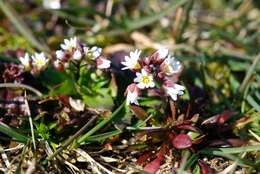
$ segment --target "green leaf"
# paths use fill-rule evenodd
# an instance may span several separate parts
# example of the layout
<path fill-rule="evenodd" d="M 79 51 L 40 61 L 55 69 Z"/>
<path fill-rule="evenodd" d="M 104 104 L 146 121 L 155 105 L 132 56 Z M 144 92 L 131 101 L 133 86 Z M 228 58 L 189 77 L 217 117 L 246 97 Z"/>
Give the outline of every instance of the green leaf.
<path fill-rule="evenodd" d="M 39 124 L 35 124 L 36 126 L 36 130 L 39 135 L 45 140 L 48 140 L 50 137 L 49 129 L 48 126 L 47 126 L 43 123 L 42 122 Z"/>
<path fill-rule="evenodd" d="M 142 98 L 139 100 L 140 106 L 154 107 L 162 104 L 162 100 L 158 99 L 160 98 L 155 98 L 149 97 L 151 98 Z"/>
<path fill-rule="evenodd" d="M 260 106 L 254 99 L 251 95 L 248 95 L 246 99 L 249 104 L 253 107 L 259 112 L 260 112 Z"/>
<path fill-rule="evenodd" d="M 194 174 L 200 174 L 201 172 L 200 173 L 200 168 L 198 164 L 194 167 L 194 168 L 192 172 Z"/>
<path fill-rule="evenodd" d="M 246 62 L 237 61 L 233 60 L 228 60 L 228 64 L 229 64 L 231 70 L 234 71 L 240 72 L 243 71 L 248 70 L 249 66 L 250 68 L 250 63 Z"/>
<path fill-rule="evenodd" d="M 65 82 L 61 83 L 59 87 L 57 88 L 52 88 L 49 94 L 51 96 L 55 96 L 63 94 L 66 95 L 75 95 L 76 93 L 76 88 L 74 82 L 71 80 L 66 80 Z"/>
<path fill-rule="evenodd" d="M 231 73 L 229 77 L 230 85 L 231 89 L 234 94 L 236 93 L 239 88 L 240 84 L 236 78 L 235 78 Z"/>
<path fill-rule="evenodd" d="M 0 61 L 3 61 L 13 63 L 19 63 L 19 61 L 20 60 L 16 59 L 9 57 L 3 56 L 5 55 L 0 55 Z"/>
<path fill-rule="evenodd" d="M 112 96 L 110 94 L 110 90 L 105 88 L 101 88 L 97 93 L 93 95 L 89 94 L 85 94 L 82 96 L 84 103 L 88 106 L 93 108 L 100 109 L 111 110 L 113 108 L 114 104 Z"/>
<path fill-rule="evenodd" d="M 184 170 L 188 170 L 198 159 L 198 155 L 194 154 L 187 160 L 187 161 L 184 167 Z"/>
<path fill-rule="evenodd" d="M 61 95 L 59 94 L 70 95 L 75 95 L 77 94 L 76 89 L 76 85 L 73 78 L 68 74 L 63 72 L 59 72 L 52 68 L 49 68 L 41 74 L 40 79 L 43 83 L 43 85 L 50 89 L 49 95 L 54 96 Z"/>

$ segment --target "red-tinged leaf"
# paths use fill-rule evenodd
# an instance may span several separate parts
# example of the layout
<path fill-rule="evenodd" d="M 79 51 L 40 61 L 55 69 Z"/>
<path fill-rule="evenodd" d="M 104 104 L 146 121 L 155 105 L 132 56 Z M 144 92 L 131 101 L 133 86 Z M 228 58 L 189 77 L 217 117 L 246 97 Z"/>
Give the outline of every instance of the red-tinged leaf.
<path fill-rule="evenodd" d="M 190 137 L 188 135 L 184 134 L 180 134 L 176 136 L 175 136 L 172 141 L 172 145 L 177 149 L 183 149 L 190 148 L 192 145 L 192 141 Z"/>
<path fill-rule="evenodd" d="M 108 151 L 113 150 L 113 148 L 111 144 L 112 143 L 108 143 L 104 145 L 104 149 L 108 150 L 110 150 Z"/>
<path fill-rule="evenodd" d="M 141 107 L 133 105 L 130 105 L 129 107 L 136 117 L 142 120 L 145 120 L 146 119 L 148 115 Z"/>
<path fill-rule="evenodd" d="M 180 124 L 178 125 L 189 125 L 193 123 L 191 120 L 185 120 Z"/>
<path fill-rule="evenodd" d="M 174 126 L 178 129 L 184 130 L 188 130 L 202 134 L 202 131 L 198 128 L 194 126 L 190 125 L 185 125 L 184 124 L 180 125 Z"/>
<path fill-rule="evenodd" d="M 215 172 L 202 160 L 197 161 L 199 162 L 200 170 L 201 170 L 201 174 L 212 174 Z"/>
<path fill-rule="evenodd" d="M 179 120 L 175 121 L 174 125 L 172 126 L 176 126 L 174 127 L 181 125 L 190 125 L 194 123 L 190 120 L 183 120 L 177 121 Z M 179 115 L 178 119 L 180 117 Z"/>
<path fill-rule="evenodd" d="M 219 124 L 223 124 L 233 116 L 237 113 L 236 112 L 232 112 L 228 110 L 225 110 L 224 112 L 219 115 L 217 122 Z"/>
<path fill-rule="evenodd" d="M 220 114 L 215 115 L 205 120 L 202 124 L 202 125 L 204 124 L 208 125 L 206 124 L 221 124 L 219 125 L 223 124 L 233 116 L 237 113 L 236 112 L 232 112 L 228 110 L 226 110 Z"/>
<path fill-rule="evenodd" d="M 234 147 L 239 147 L 245 144 L 246 142 L 244 140 L 238 139 L 231 139 L 233 138 L 227 140 L 230 145 Z"/>
<path fill-rule="evenodd" d="M 165 144 L 164 143 L 161 147 L 160 151 L 157 154 L 157 158 L 155 159 L 151 162 L 147 164 L 144 168 L 145 171 L 152 174 L 157 172 L 158 171 L 160 167 L 160 163 L 164 160 L 165 156 L 169 151 L 169 149 L 167 145 Z M 144 160 L 146 158 L 147 160 L 147 157 L 145 157 L 141 160 Z M 149 155 L 150 157 L 151 152 Z"/>
<path fill-rule="evenodd" d="M 63 105 L 64 105 L 68 107 L 70 107 L 69 98 L 68 96 L 61 94 L 63 95 L 58 96 L 59 101 L 61 101 Z"/>
<path fill-rule="evenodd" d="M 161 147 L 160 151 L 157 153 L 157 157 L 161 159 L 162 160 L 163 160 L 165 156 L 169 151 L 169 149 L 167 145 L 165 144 L 164 143 Z"/>
<path fill-rule="evenodd" d="M 227 147 L 225 146 L 239 147 L 245 144 L 245 141 L 244 141 L 240 139 L 234 139 L 230 138 L 232 139 L 219 140 L 215 140 L 209 143 L 209 146 L 223 146 Z"/>
<path fill-rule="evenodd" d="M 142 154 L 137 160 L 136 164 L 137 162 L 137 164 L 142 166 L 149 158 L 150 156 L 151 158 L 151 152 L 149 152 Z"/>
<path fill-rule="evenodd" d="M 155 159 L 151 162 L 147 164 L 144 168 L 144 172 L 145 171 L 150 174 L 154 174 L 159 170 L 160 166 L 160 164 L 162 160 L 161 158 L 157 158 Z"/>
<path fill-rule="evenodd" d="M 170 142 L 175 138 L 175 137 L 177 135 L 172 132 L 168 132 L 168 134 L 167 135 Z"/>

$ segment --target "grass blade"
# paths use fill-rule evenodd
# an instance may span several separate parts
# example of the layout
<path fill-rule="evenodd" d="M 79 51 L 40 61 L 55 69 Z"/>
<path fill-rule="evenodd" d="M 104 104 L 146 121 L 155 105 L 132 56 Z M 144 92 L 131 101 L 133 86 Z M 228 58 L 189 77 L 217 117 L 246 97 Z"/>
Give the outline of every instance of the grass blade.
<path fill-rule="evenodd" d="M 90 136 L 86 139 L 86 141 L 93 142 L 97 141 L 101 141 L 109 138 L 113 136 L 115 136 L 120 134 L 123 132 L 120 130 L 115 130 L 113 131 L 104 133 L 96 135 Z"/>
<path fill-rule="evenodd" d="M 209 153 L 207 152 L 203 153 L 205 152 L 201 152 L 201 154 L 205 155 L 209 155 L 220 156 L 231 160 L 236 161 L 239 166 L 243 167 L 247 167 L 254 166 L 253 162 L 248 160 L 242 159 L 234 155 L 230 154 L 224 154 L 221 152 L 214 151 L 210 152 Z"/>
<path fill-rule="evenodd" d="M 39 42 L 33 34 L 29 27 L 27 27 L 27 26 L 22 19 L 11 6 L 7 1 L 1 0 L 0 1 L 0 8 L 7 17 L 13 24 L 18 31 L 36 48 L 42 51 L 49 51 L 49 48 L 45 45 Z"/>
<path fill-rule="evenodd" d="M 198 159 L 198 155 L 194 154 L 187 160 L 187 161 L 184 167 L 184 170 L 188 170 Z"/>
<path fill-rule="evenodd" d="M 65 149 L 77 139 L 85 129 L 89 127 L 96 119 L 96 116 L 92 117 L 87 123 L 88 124 L 86 124 L 72 136 L 65 141 L 61 146 L 60 148 L 59 148 L 46 159 L 43 162 L 43 163 L 45 166 L 48 162 L 49 161 L 53 159 L 55 157 L 61 152 Z"/>
<path fill-rule="evenodd" d="M 241 86 L 240 87 L 239 91 L 242 92 L 244 92 L 245 89 L 248 84 L 249 81 L 254 71 L 257 66 L 258 62 L 259 64 L 260 58 L 260 54 L 258 54 L 255 58 L 252 64 L 247 72 L 245 77 L 243 81 Z"/>
<path fill-rule="evenodd" d="M 260 112 L 260 105 L 255 101 L 251 95 L 248 95 L 246 99 L 249 104 L 253 107 L 259 112 Z"/>
<path fill-rule="evenodd" d="M 89 131 L 80 138 L 79 139 L 77 142 L 79 144 L 83 143 L 84 141 L 96 132 L 102 128 L 116 117 L 121 111 L 125 106 L 125 102 L 123 102 L 113 113 L 109 118 L 105 119 L 102 121 Z"/>
<path fill-rule="evenodd" d="M 186 8 L 186 13 L 183 24 L 182 25 L 180 29 L 180 31 L 176 39 L 176 42 L 179 43 L 182 41 L 182 36 L 185 31 L 185 30 L 188 26 L 189 25 L 190 13 L 193 7 L 194 1 L 195 0 L 191 0 L 188 4 Z"/>
<path fill-rule="evenodd" d="M 228 148 L 210 148 L 203 150 L 200 151 L 200 153 L 207 154 L 220 154 L 218 153 L 225 154 L 233 154 L 245 152 L 260 151 L 260 145 L 253 145 L 251 146 L 238 147 Z"/>
<path fill-rule="evenodd" d="M 27 143 L 29 138 L 15 131 L 3 123 L 0 122 L 0 132 L 1 132 L 9 136 L 17 141 L 24 143 Z"/>
<path fill-rule="evenodd" d="M 186 3 L 189 0 L 174 0 L 169 6 L 168 8 L 161 10 L 162 11 L 156 14 L 152 14 L 154 15 L 144 17 L 139 19 L 131 20 L 126 21 L 125 25 L 127 30 L 129 31 L 137 29 L 151 24 L 162 18 L 168 14 L 173 11 L 178 7 Z"/>

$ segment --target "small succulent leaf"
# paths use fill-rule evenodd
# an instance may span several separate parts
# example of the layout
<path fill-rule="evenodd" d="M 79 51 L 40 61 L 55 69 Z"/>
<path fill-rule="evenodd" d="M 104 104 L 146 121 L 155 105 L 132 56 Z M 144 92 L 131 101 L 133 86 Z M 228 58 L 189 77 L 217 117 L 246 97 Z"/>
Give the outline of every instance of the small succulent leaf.
<path fill-rule="evenodd" d="M 184 134 L 180 134 L 176 136 L 172 139 L 172 143 L 173 147 L 175 147 L 177 149 L 183 149 L 190 148 L 192 145 L 192 141 L 190 137 L 188 135 Z"/>

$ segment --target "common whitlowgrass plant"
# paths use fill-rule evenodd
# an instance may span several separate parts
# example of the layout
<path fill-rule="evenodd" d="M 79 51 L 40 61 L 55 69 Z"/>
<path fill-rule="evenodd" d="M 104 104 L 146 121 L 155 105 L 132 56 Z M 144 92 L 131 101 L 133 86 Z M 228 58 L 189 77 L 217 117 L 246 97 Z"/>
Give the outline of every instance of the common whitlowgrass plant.
<path fill-rule="evenodd" d="M 141 57 L 141 50 L 131 51 L 124 59 L 121 63 L 123 67 L 122 70 L 132 71 L 136 75 L 132 83 L 126 88 L 126 101 L 127 105 L 134 104 L 139 105 L 138 99 L 141 98 L 144 92 L 152 93 L 158 96 L 169 96 L 172 100 L 176 101 L 180 95 L 184 94 L 185 87 L 179 84 L 177 84 L 179 76 L 183 68 L 183 66 L 175 57 L 170 54 L 168 49 L 164 48 L 160 48 L 150 56 Z M 80 65 L 84 64 L 93 66 L 97 69 L 107 69 L 111 67 L 111 61 L 105 58 L 101 55 L 102 49 L 96 46 L 90 47 L 80 41 L 75 37 L 68 39 L 64 39 L 64 42 L 60 44 L 60 49 L 55 51 L 55 55 L 51 58 L 42 52 L 40 53 L 36 53 L 30 56 L 27 52 L 24 56 L 19 58 L 24 71 L 29 71 L 33 74 L 36 74 L 44 70 L 52 63 L 56 70 L 60 71 L 64 71 L 69 68 L 71 64 L 76 65 Z"/>

